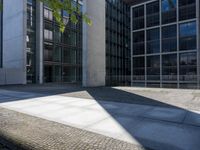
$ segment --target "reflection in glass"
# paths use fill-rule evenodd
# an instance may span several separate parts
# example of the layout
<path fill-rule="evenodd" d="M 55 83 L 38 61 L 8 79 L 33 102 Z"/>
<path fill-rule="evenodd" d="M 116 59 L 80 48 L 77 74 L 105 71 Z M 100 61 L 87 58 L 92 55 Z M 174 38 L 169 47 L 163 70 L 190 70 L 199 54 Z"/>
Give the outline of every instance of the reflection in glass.
<path fill-rule="evenodd" d="M 180 80 L 183 81 L 193 81 L 197 80 L 197 57 L 196 52 L 192 53 L 184 53 L 180 54 Z"/>
<path fill-rule="evenodd" d="M 164 24 L 174 22 L 176 21 L 176 7 L 177 1 L 175 0 L 162 0 L 162 23 Z"/>
<path fill-rule="evenodd" d="M 180 21 L 188 19 L 191 19 L 196 17 L 196 7 L 195 3 L 196 5 L 196 0 L 179 0 L 179 19 Z"/>
<path fill-rule="evenodd" d="M 177 26 L 175 25 L 170 25 L 172 26 L 167 26 L 162 28 L 162 51 L 165 52 L 169 52 L 176 51 L 177 49 Z"/>
<path fill-rule="evenodd" d="M 147 80 L 160 80 L 160 56 L 158 55 L 156 56 L 148 56 L 147 59 Z"/>
<path fill-rule="evenodd" d="M 197 41 L 196 40 L 196 22 L 188 22 L 190 23 L 186 23 L 180 24 L 179 28 L 180 32 L 179 35 L 180 33 L 179 37 L 180 35 L 179 40 L 180 41 L 179 44 L 180 50 L 195 50 L 196 48 Z"/>
<path fill-rule="evenodd" d="M 133 8 L 132 11 L 132 16 L 133 16 L 132 20 L 133 26 L 133 30 L 144 28 L 144 6 L 140 6 L 140 7 Z"/>
<path fill-rule="evenodd" d="M 135 57 L 137 58 L 133 58 L 133 80 L 145 80 L 145 62 L 144 57 Z"/>
<path fill-rule="evenodd" d="M 133 55 L 137 55 L 144 54 L 145 50 L 145 46 L 144 42 L 145 38 L 144 31 L 139 31 L 141 32 L 134 32 L 133 35 Z"/>
<path fill-rule="evenodd" d="M 175 54 L 171 54 L 167 55 L 163 55 L 162 58 L 162 76 L 163 80 L 167 81 L 170 80 L 177 80 L 177 55 Z"/>
<path fill-rule="evenodd" d="M 147 19 L 146 17 L 147 21 L 146 19 L 147 23 L 147 27 L 149 27 L 159 25 L 159 9 L 160 11 L 159 6 L 159 1 L 158 1 L 151 3 L 147 4 L 146 9 L 147 9 L 146 13 Z"/>
<path fill-rule="evenodd" d="M 155 29 L 147 30 L 147 52 L 148 54 L 153 53 L 159 53 L 160 51 L 160 35 L 159 28 L 157 28 Z"/>

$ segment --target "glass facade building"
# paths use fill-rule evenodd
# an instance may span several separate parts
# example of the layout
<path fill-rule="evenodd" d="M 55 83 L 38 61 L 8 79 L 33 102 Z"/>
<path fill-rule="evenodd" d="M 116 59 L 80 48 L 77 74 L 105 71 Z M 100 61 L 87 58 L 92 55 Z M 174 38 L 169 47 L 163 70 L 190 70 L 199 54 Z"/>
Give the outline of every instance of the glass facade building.
<path fill-rule="evenodd" d="M 75 24 L 69 21 L 69 15 L 64 11 L 60 12 L 63 17 L 63 20 L 66 25 L 65 33 L 61 33 L 58 25 L 53 16 L 52 10 L 50 9 L 44 4 L 43 7 L 43 30 L 42 28 L 43 36 L 43 79 L 43 83 L 55 82 L 59 82 L 80 83 L 82 80 L 82 24 L 81 17 L 77 15 L 79 18 L 79 23 Z M 37 9 L 39 9 L 36 5 L 36 0 L 27 0 L 27 35 L 26 40 L 27 44 L 27 48 L 26 52 L 27 56 L 27 63 L 26 67 L 27 71 L 27 83 L 36 83 L 38 82 L 36 70 L 37 51 L 36 50 L 37 45 L 36 34 L 38 30 L 36 32 L 36 21 L 38 16 L 36 14 Z M 73 5 L 82 9 L 82 4 L 78 1 L 72 1 Z"/>
<path fill-rule="evenodd" d="M 27 83 L 36 83 L 36 0 L 28 0 L 27 3 L 27 35 L 26 39 L 27 45 L 26 51 L 27 57 L 26 70 L 27 68 Z"/>
<path fill-rule="evenodd" d="M 82 21 L 78 21 L 80 22 L 74 25 L 69 19 L 70 16 L 64 11 L 60 12 L 63 17 L 64 22 L 67 24 L 65 32 L 63 33 L 60 32 L 59 27 L 55 20 L 54 20 L 52 12 L 48 7 L 44 5 L 43 12 L 44 10 L 44 82 L 48 83 L 51 82 L 59 82 L 80 83 L 82 80 Z M 75 6 L 80 8 L 80 10 L 82 6 L 79 2 L 72 1 Z M 80 20 L 82 19 L 78 16 Z"/>
<path fill-rule="evenodd" d="M 133 5 L 131 8 L 131 51 L 132 55 L 131 64 L 132 73 L 131 78 L 131 82 L 132 86 L 158 87 L 189 88 L 198 88 L 200 83 L 199 82 L 199 59 L 200 61 L 199 52 L 199 1 L 195 0 L 147 0 L 147 1 Z"/>
<path fill-rule="evenodd" d="M 130 64 L 131 60 L 130 59 L 130 55 L 131 51 L 130 46 L 130 6 L 123 2 L 123 0 L 106 0 L 106 84 L 109 85 L 130 85 L 130 77 L 131 73 Z"/>

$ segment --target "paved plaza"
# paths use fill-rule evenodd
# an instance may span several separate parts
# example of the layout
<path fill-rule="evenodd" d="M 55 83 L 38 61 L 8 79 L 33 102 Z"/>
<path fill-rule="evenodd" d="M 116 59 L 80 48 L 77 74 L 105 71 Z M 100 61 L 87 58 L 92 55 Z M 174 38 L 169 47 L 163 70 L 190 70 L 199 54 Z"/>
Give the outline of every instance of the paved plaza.
<path fill-rule="evenodd" d="M 82 135 L 79 140 L 84 141 L 91 143 L 89 147 L 84 147 L 85 142 L 81 144 L 81 149 L 95 149 L 92 138 L 87 139 L 91 133 L 96 139 L 103 138 L 102 144 L 99 148 L 97 145 L 96 149 L 142 149 L 143 146 L 147 149 L 164 150 L 199 150 L 200 144 L 200 90 L 157 89 L 151 89 L 122 87 L 108 88 L 110 87 L 90 88 L 84 88 L 76 86 L 62 85 L 46 85 L 42 86 L 14 86 L 2 87 L 0 91 L 0 108 L 1 124 L 0 133 L 7 134 L 10 136 L 18 136 L 20 132 L 24 131 L 23 136 L 29 138 L 20 139 L 21 143 L 37 145 L 45 145 L 56 146 L 56 136 L 58 133 L 61 141 L 62 138 L 64 145 L 62 148 L 67 149 L 67 143 L 70 139 L 62 135 L 65 131 L 72 135 L 74 140 Z M 47 140 L 43 142 L 39 140 L 45 131 Z M 17 124 L 12 130 L 12 125 L 8 131 L 6 123 L 11 124 Z M 118 142 L 125 147 L 112 147 Z M 30 126 L 32 121 L 32 128 L 25 129 L 24 124 Z M 108 139 L 116 143 L 111 145 L 106 142 Z M 73 128 L 70 133 L 65 128 Z M 74 129 L 79 130 L 74 133 Z"/>

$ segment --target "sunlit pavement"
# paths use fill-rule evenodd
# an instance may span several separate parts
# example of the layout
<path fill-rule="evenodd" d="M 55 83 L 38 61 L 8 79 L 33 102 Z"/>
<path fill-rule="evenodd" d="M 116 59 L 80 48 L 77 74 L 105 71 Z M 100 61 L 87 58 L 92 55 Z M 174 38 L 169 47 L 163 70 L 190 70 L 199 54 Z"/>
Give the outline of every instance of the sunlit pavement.
<path fill-rule="evenodd" d="M 26 92 L 20 92 L 4 90 L 0 90 L 0 106 L 12 110 L 49 120 L 68 125 L 96 133 L 97 133 L 127 142 L 144 146 L 154 149 L 163 150 L 199 150 L 200 144 L 200 111 L 197 109 L 193 110 L 175 105 L 169 104 L 165 107 L 146 105 L 111 102 L 100 100 L 71 97 L 64 95 L 49 95 Z M 192 93 L 197 93 L 195 98 L 198 98 L 198 91 L 192 91 Z M 183 95 L 182 99 L 189 99 Z M 185 91 L 185 93 L 189 93 L 189 91 Z M 172 101 L 173 97 L 168 101 Z"/>

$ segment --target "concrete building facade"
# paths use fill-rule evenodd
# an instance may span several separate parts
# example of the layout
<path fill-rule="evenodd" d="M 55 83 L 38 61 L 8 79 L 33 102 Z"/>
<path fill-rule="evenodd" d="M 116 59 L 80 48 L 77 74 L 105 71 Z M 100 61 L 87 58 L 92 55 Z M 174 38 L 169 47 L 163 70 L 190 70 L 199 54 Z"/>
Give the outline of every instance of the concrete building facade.
<path fill-rule="evenodd" d="M 83 12 L 88 14 L 93 21 L 93 25 L 89 26 L 82 22 L 79 15 L 79 24 L 73 24 L 69 19 L 69 14 L 64 11 L 60 12 L 66 25 L 66 29 L 64 33 L 59 32 L 59 27 L 53 17 L 52 11 L 44 4 L 35 0 L 20 0 L 16 1 L 10 0 L 0 0 L 3 4 L 3 11 L 1 11 L 0 25 L 1 34 L 2 38 L 0 38 L 1 43 L 0 54 L 0 85 L 11 84 L 27 84 L 57 82 L 62 82 L 82 84 L 84 86 L 100 86 L 111 85 L 107 77 L 110 76 L 120 77 L 130 75 L 130 71 L 128 71 L 130 63 L 130 43 L 129 45 L 130 34 L 128 34 L 128 30 L 130 30 L 130 16 L 125 12 L 130 10 L 128 6 L 121 0 L 113 2 L 106 0 L 97 0 L 93 1 L 87 0 L 72 0 L 73 5 L 80 8 Z M 117 35 L 118 41 L 109 43 L 106 40 L 111 33 Z M 119 55 L 113 57 L 107 53 L 111 51 L 115 53 L 119 53 Z M 115 65 L 108 69 L 110 62 L 115 62 Z M 114 11 L 119 15 L 112 18 Z M 116 43 L 121 41 L 126 38 L 123 43 L 122 41 L 120 45 Z M 121 85 L 122 81 L 121 79 L 116 81 Z M 111 19 L 113 21 L 112 25 L 108 23 Z M 113 7 L 108 8 L 108 4 Z M 124 7 L 119 7 L 122 3 Z M 127 82 L 123 78 L 123 83 Z M 108 19 L 107 14 L 111 17 Z M 121 17 L 121 19 L 117 19 L 117 17 Z M 14 5 L 12 9 L 9 8 Z M 112 71 L 117 69 L 119 71 Z M 118 61 L 120 62 L 118 66 Z"/>

